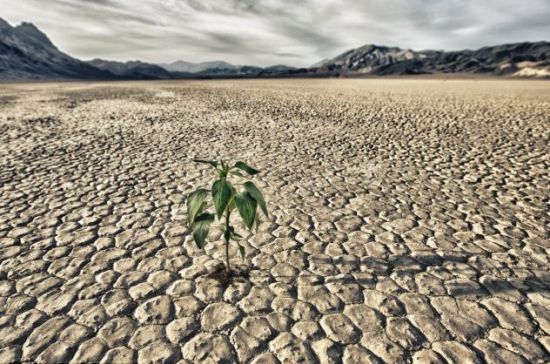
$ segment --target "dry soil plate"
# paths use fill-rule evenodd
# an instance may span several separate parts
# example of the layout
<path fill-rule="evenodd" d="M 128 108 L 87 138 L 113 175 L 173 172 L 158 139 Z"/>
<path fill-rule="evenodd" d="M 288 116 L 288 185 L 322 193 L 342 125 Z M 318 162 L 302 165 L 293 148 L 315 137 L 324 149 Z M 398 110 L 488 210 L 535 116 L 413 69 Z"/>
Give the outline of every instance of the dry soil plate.
<path fill-rule="evenodd" d="M 1 86 L 0 95 L 0 362 L 23 360 L 41 362 L 200 362 L 435 362 L 541 363 L 550 360 L 549 179 L 550 85 L 549 81 L 374 79 L 370 80 L 309 80 L 25 84 Z M 190 162 L 194 156 L 243 159 L 263 171 L 258 181 L 271 207 L 271 215 L 255 237 L 246 239 L 247 259 L 232 258 L 248 274 L 226 287 L 214 275 L 224 258 L 219 231 L 203 252 L 194 246 L 185 225 L 186 194 L 210 180 L 208 167 Z"/>

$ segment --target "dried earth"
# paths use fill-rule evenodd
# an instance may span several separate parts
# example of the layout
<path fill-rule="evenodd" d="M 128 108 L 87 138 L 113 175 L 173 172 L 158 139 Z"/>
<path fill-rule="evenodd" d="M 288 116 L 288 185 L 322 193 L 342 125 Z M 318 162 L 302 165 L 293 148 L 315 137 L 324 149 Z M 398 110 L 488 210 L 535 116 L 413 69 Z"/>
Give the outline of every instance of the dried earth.
<path fill-rule="evenodd" d="M 370 80 L 300 80 L 6 84 L 0 87 L 0 362 L 193 362 L 294 363 L 299 362 L 390 363 L 541 363 L 550 361 L 550 304 L 549 179 L 550 83 L 533 81 L 471 80 L 374 79 Z M 204 251 L 195 248 L 185 224 L 186 194 L 211 180 L 212 171 L 190 161 L 194 156 L 240 158 L 262 170 L 257 182 L 264 190 L 272 213 L 256 236 L 246 238 L 247 258 L 231 260 L 249 274 L 225 287 L 214 275 L 224 258 L 217 230 Z"/>

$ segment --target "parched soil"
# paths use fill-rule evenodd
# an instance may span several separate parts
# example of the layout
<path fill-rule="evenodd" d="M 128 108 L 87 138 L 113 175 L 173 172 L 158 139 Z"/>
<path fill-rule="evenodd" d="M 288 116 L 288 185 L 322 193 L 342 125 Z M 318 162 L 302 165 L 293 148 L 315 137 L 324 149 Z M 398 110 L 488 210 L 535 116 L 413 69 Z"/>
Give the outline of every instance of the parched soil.
<path fill-rule="evenodd" d="M 0 362 L 198 362 L 289 363 L 306 362 L 383 363 L 541 363 L 550 361 L 550 189 L 550 82 L 476 80 L 370 79 L 366 80 L 286 80 L 13 84 L 0 87 Z M 217 274 L 225 258 L 219 228 L 215 228 L 204 251 L 191 241 L 186 221 L 186 195 L 197 187 L 210 184 L 214 175 L 208 166 L 192 163 L 194 157 L 245 161 L 263 171 L 255 180 L 264 191 L 271 214 L 255 235 L 245 234 L 246 258 L 241 260 L 234 245 L 231 262 L 242 274 L 228 283 Z"/>

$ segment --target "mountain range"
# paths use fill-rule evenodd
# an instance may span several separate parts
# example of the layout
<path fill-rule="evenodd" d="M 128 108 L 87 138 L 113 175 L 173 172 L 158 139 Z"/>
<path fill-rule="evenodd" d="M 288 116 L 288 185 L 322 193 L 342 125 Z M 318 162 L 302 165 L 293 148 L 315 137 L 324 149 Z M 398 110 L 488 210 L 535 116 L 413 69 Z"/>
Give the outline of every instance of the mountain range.
<path fill-rule="evenodd" d="M 212 61 L 208 62 L 194 63 L 179 60 L 172 63 L 159 64 L 158 65 L 171 72 L 192 73 L 198 73 L 206 71 L 211 69 L 235 70 L 242 66 L 236 66 L 231 64 L 224 61 Z"/>
<path fill-rule="evenodd" d="M 297 68 L 280 65 L 265 68 L 247 65 L 235 65 L 222 61 L 194 63 L 179 60 L 172 63 L 155 64 L 138 61 L 119 62 L 100 59 L 83 61 L 61 52 L 44 33 L 31 23 L 24 22 L 14 27 L 0 18 L 0 81 L 23 80 L 87 79 L 101 80 L 134 79 L 222 78 L 229 77 L 316 77 L 339 76 L 356 77 L 366 75 L 404 75 L 461 73 L 550 78 L 550 43 L 542 41 L 498 45 L 474 50 L 449 51 L 431 50 L 421 51 L 369 44 L 343 53 L 333 58 L 320 61 L 308 68 Z"/>
<path fill-rule="evenodd" d="M 477 50 L 445 51 L 428 50 L 424 51 L 414 51 L 409 49 L 372 45 L 366 45 L 359 48 L 350 50 L 334 58 L 322 62 L 313 67 L 318 71 L 325 71 L 337 73 L 362 73 L 378 75 L 431 74 L 454 73 L 463 73 L 526 76 L 550 76 L 550 42 L 524 42 L 522 43 L 506 44 L 481 48 Z"/>
<path fill-rule="evenodd" d="M 94 59 L 86 62 L 86 63 L 101 70 L 112 73 L 116 77 L 132 79 L 168 79 L 172 78 L 171 73 L 163 67 L 152 64 L 139 61 L 135 61 L 119 62 L 100 59 Z"/>

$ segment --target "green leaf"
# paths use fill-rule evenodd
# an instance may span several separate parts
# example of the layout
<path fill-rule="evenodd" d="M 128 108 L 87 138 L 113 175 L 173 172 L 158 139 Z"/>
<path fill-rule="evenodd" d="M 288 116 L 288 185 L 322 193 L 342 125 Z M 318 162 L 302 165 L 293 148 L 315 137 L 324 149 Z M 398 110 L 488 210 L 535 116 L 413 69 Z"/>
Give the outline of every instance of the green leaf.
<path fill-rule="evenodd" d="M 236 207 L 234 199 L 231 199 L 230 204 L 229 202 L 228 208 L 229 212 L 232 212 Z M 235 193 L 237 192 L 233 192 L 233 195 L 237 194 Z"/>
<path fill-rule="evenodd" d="M 250 181 L 244 182 L 244 186 L 248 193 L 256 200 L 266 217 L 268 217 L 268 213 L 266 203 L 263 196 L 262 192 L 258 189 L 254 183 Z"/>
<path fill-rule="evenodd" d="M 238 247 L 239 247 L 239 251 L 241 255 L 241 256 L 244 260 L 245 256 L 245 250 L 244 246 L 243 246 L 239 244 Z"/>
<path fill-rule="evenodd" d="M 235 194 L 235 202 L 240 215 L 245 223 L 248 229 L 252 228 L 256 216 L 257 204 L 256 200 L 247 192 L 243 193 Z"/>
<path fill-rule="evenodd" d="M 237 161 L 234 166 L 234 168 L 238 168 L 246 172 L 247 174 L 252 175 L 259 173 L 259 171 L 252 167 L 241 161 Z"/>
<path fill-rule="evenodd" d="M 198 247 L 203 248 L 205 240 L 208 235 L 209 231 L 209 227 L 211 223 L 212 223 L 214 219 L 214 215 L 209 213 L 203 213 L 197 217 L 193 226 L 193 238 Z"/>
<path fill-rule="evenodd" d="M 231 184 L 225 180 L 218 180 L 213 183 L 212 189 L 212 195 L 218 218 L 220 218 L 225 210 L 231 198 L 233 191 Z"/>
<path fill-rule="evenodd" d="M 197 216 L 203 211 L 206 204 L 205 200 L 208 194 L 208 190 L 200 188 L 202 189 L 198 189 L 189 195 L 187 202 L 187 206 L 188 224 L 189 227 L 193 226 L 194 223 Z"/>
<path fill-rule="evenodd" d="M 197 159 L 193 159 L 194 162 L 208 164 L 214 167 L 215 168 L 217 168 L 218 162 L 219 161 L 213 160 L 209 160 Z"/>

